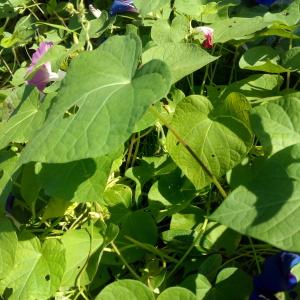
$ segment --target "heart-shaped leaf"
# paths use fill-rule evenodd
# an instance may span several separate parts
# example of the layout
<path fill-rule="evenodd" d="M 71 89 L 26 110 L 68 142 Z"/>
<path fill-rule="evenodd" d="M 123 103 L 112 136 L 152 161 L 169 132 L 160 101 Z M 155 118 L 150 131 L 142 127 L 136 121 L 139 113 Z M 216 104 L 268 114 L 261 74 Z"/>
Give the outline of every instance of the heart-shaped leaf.
<path fill-rule="evenodd" d="M 100 157 L 118 149 L 132 133 L 135 123 L 140 119 L 150 105 L 164 96 L 169 91 L 170 83 L 170 75 L 167 67 L 163 62 L 155 60 L 148 63 L 137 70 L 137 67 L 141 53 L 141 42 L 134 34 L 125 36 L 115 36 L 107 40 L 104 44 L 94 51 L 84 53 L 72 62 L 61 89 L 45 123 L 36 135 L 28 144 L 23 154 L 23 162 L 36 161 L 55 163 L 59 163 L 93 157 Z"/>
<path fill-rule="evenodd" d="M 181 79 L 185 76 L 192 73 L 197 70 L 205 66 L 218 58 L 211 55 L 199 46 L 195 44 L 180 43 L 176 43 L 168 42 L 151 48 L 144 52 L 142 57 L 144 63 L 149 61 L 153 59 L 158 59 L 162 60 L 167 64 L 170 69 L 172 78 L 172 83 L 174 83 Z"/>
<path fill-rule="evenodd" d="M 235 189 L 225 200 L 217 210 L 212 214 L 211 219 L 215 220 L 243 234 L 249 235 L 266 242 L 276 247 L 289 251 L 300 252 L 300 233 L 298 229 L 296 221 L 300 219 L 300 205 L 299 201 L 300 189 L 300 144 L 296 144 L 277 152 L 268 159 L 258 159 L 251 163 L 245 166 L 238 166 L 233 170 L 230 183 Z"/>
<path fill-rule="evenodd" d="M 243 159 L 251 147 L 253 138 L 250 128 L 248 117 L 250 107 L 246 99 L 241 94 L 231 93 L 223 103 L 219 103 L 215 108 L 208 99 L 202 96 L 190 96 L 181 101 L 177 107 L 172 121 L 171 126 L 176 132 L 192 149 L 212 173 L 218 177 L 223 175 Z M 201 189 L 210 183 L 210 179 L 204 171 L 196 162 L 189 152 L 179 142 L 172 132 L 169 132 L 167 138 L 167 148 L 172 158 L 192 182 L 197 189 Z"/>
<path fill-rule="evenodd" d="M 148 287 L 142 283 L 136 280 L 125 279 L 123 280 L 119 280 L 105 287 L 101 292 L 96 298 L 95 300 L 106 300 L 108 299 L 113 300 L 117 300 L 121 299 L 126 300 L 155 300 L 154 295 Z"/>
<path fill-rule="evenodd" d="M 251 115 L 251 122 L 255 132 L 268 154 L 274 153 L 284 148 L 297 143 L 300 143 L 300 93 L 291 93 L 278 97 L 278 100 L 272 101 L 266 104 L 255 107 Z"/>

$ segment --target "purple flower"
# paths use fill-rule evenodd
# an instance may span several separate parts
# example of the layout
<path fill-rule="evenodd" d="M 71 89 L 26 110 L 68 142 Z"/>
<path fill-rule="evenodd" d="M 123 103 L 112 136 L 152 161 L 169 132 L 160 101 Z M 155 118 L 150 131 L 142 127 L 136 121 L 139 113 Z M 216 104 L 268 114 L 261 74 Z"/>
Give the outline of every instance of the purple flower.
<path fill-rule="evenodd" d="M 256 0 L 257 5 L 258 4 L 262 4 L 267 6 L 271 6 L 276 0 Z"/>
<path fill-rule="evenodd" d="M 138 12 L 134 5 L 132 0 L 114 0 L 114 1 L 110 9 L 110 15 L 114 16 L 115 15 L 124 13 L 129 12 L 137 13 Z"/>
<path fill-rule="evenodd" d="M 35 73 L 31 79 L 27 81 L 27 84 L 35 86 L 42 92 L 46 86 L 50 81 L 53 81 L 61 79 L 64 74 L 57 72 L 59 73 L 52 72 L 51 66 L 51 62 L 47 62 L 41 66 Z M 32 72 L 40 60 L 47 52 L 53 45 L 53 43 L 51 42 L 42 42 L 39 47 L 36 51 L 32 56 L 31 63 L 27 70 L 28 74 Z"/>
<path fill-rule="evenodd" d="M 253 279 L 254 288 L 253 292 L 250 297 L 250 300 L 254 300 L 267 299 L 274 300 L 278 299 L 273 295 L 282 291 L 287 291 L 292 289 L 296 286 L 297 282 L 296 276 L 291 273 L 291 269 L 296 265 L 300 263 L 300 255 L 294 253 L 288 252 L 281 252 L 266 259 L 262 273 L 257 276 Z"/>

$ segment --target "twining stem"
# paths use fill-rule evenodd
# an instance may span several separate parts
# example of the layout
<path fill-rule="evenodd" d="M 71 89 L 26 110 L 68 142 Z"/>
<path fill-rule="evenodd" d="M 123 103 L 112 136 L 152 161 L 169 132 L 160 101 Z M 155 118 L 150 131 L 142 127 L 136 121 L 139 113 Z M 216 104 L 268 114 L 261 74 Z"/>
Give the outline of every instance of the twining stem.
<path fill-rule="evenodd" d="M 229 80 L 228 84 L 232 84 L 230 83 L 232 82 L 235 69 L 235 66 L 236 60 L 238 56 L 238 48 L 237 46 L 234 53 L 233 64 L 232 62 L 232 67 Z"/>
<path fill-rule="evenodd" d="M 289 89 L 290 83 L 290 77 L 291 73 L 289 70 L 287 73 L 286 88 Z M 292 43 L 293 41 L 292 36 L 289 40 L 289 50 L 292 49 Z"/>
<path fill-rule="evenodd" d="M 173 133 L 176 138 L 186 149 L 201 167 L 210 179 L 215 185 L 222 196 L 223 198 L 227 198 L 227 194 L 217 179 L 207 167 L 193 150 L 180 136 L 177 132 L 161 115 L 152 105 L 150 109 L 150 111 Z"/>
<path fill-rule="evenodd" d="M 206 230 L 207 224 L 208 224 L 208 220 L 207 217 L 204 221 L 204 222 L 195 239 L 194 240 L 194 241 L 190 246 L 185 253 L 177 263 L 173 269 L 172 270 L 167 277 L 168 278 L 170 278 L 178 268 L 183 262 L 193 249 L 199 242 Z"/>
<path fill-rule="evenodd" d="M 140 133 L 137 133 L 137 136 L 135 140 L 136 144 L 134 154 L 133 152 L 133 156 L 131 162 L 131 167 L 133 167 L 135 163 L 135 161 L 137 157 L 138 152 L 140 143 Z"/>
<path fill-rule="evenodd" d="M 134 277 L 138 280 L 141 281 L 141 278 L 140 277 L 131 267 L 121 253 L 113 241 L 112 240 L 111 244 L 115 252 L 119 257 L 124 264 L 133 276 Z"/>
<path fill-rule="evenodd" d="M 254 256 L 257 268 L 258 273 L 261 273 L 261 270 L 260 265 L 258 259 L 257 253 L 252 240 L 251 237 L 248 237 L 250 243 Z"/>
<path fill-rule="evenodd" d="M 158 249 L 151 245 L 145 244 L 138 241 L 130 237 L 125 235 L 124 237 L 133 243 L 134 245 L 146 250 L 152 253 L 161 257 L 163 261 L 165 259 L 166 259 L 175 263 L 179 262 L 178 261 L 178 260 L 164 253 Z"/>
<path fill-rule="evenodd" d="M 132 154 L 134 144 L 136 140 L 135 139 L 134 134 L 131 138 L 130 145 L 128 151 L 126 163 L 125 168 L 126 171 L 129 168 L 130 164 L 130 162 Z"/>

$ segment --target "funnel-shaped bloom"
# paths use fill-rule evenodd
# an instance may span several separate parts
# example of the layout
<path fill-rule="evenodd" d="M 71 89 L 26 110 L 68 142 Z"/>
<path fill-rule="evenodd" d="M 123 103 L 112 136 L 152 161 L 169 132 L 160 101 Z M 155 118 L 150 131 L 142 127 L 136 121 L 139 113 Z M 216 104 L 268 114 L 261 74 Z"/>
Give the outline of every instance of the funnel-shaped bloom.
<path fill-rule="evenodd" d="M 213 38 L 214 30 L 211 28 L 207 26 L 199 26 L 201 27 L 196 27 L 195 30 L 197 32 L 202 32 L 204 35 L 205 39 L 203 43 L 202 44 L 205 48 L 209 49 L 213 47 Z"/>
<path fill-rule="evenodd" d="M 135 6 L 134 5 L 132 0 L 114 0 L 114 1 L 110 9 L 110 15 L 114 16 L 115 15 L 124 13 L 129 12 L 136 13 L 138 12 Z"/>
<path fill-rule="evenodd" d="M 281 252 L 266 259 L 262 273 L 255 277 L 253 281 L 254 286 L 254 290 L 249 300 L 254 300 L 267 299 L 274 300 L 278 299 L 273 295 L 282 291 L 287 291 L 292 289 L 296 286 L 297 282 L 296 276 L 292 273 L 291 269 L 295 266 L 300 263 L 300 255 L 294 253 L 286 252 Z"/>
<path fill-rule="evenodd" d="M 47 62 L 41 66 L 35 73 L 31 79 L 26 82 L 30 85 L 36 86 L 40 91 L 43 91 L 47 84 L 51 81 L 55 81 L 63 78 L 64 72 L 57 73 L 53 72 L 52 71 L 50 62 Z M 42 42 L 39 47 L 36 51 L 32 56 L 31 63 L 27 70 L 29 74 L 30 73 L 34 70 L 35 67 L 48 50 L 53 46 L 53 42 Z"/>

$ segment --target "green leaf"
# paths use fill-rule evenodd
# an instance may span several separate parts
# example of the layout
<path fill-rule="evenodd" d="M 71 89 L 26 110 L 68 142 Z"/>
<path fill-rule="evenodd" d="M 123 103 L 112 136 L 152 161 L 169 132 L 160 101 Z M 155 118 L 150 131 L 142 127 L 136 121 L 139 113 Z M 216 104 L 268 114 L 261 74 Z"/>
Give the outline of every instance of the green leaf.
<path fill-rule="evenodd" d="M 141 211 L 135 211 L 128 216 L 126 220 L 122 224 L 122 229 L 121 233 L 122 235 L 131 237 L 140 242 L 149 244 L 153 245 L 157 242 L 158 236 L 157 227 L 152 216 L 147 212 Z"/>
<path fill-rule="evenodd" d="M 206 258 L 204 260 L 197 269 L 200 274 L 202 274 L 207 277 L 207 279 L 211 281 L 212 282 L 216 276 L 216 275 L 218 271 L 221 267 L 222 263 L 222 256 L 219 254 L 214 254 L 210 255 Z"/>
<path fill-rule="evenodd" d="M 228 253 L 233 253 L 238 246 L 241 238 L 240 234 L 223 225 L 219 224 L 215 222 L 209 222 L 203 235 L 202 239 L 200 241 L 199 245 L 195 245 L 199 251 L 210 252 L 215 252 L 224 249 Z"/>
<path fill-rule="evenodd" d="M 11 223 L 8 219 L 1 218 L 0 221 L 0 281 L 7 276 L 8 276 L 12 269 L 14 265 L 17 245 L 18 240 L 17 237 L 15 230 Z"/>
<path fill-rule="evenodd" d="M 238 92 L 242 94 L 246 97 L 248 101 L 252 102 L 269 97 L 276 96 L 274 95 L 279 94 L 279 89 L 283 82 L 283 77 L 279 75 L 267 74 L 256 74 L 248 77 L 242 80 L 233 83 L 225 87 L 225 89 L 222 93 L 222 97 L 226 97 L 232 92 Z"/>
<path fill-rule="evenodd" d="M 169 4 L 169 1 L 167 0 L 154 0 L 150 1 L 144 0 L 134 0 L 134 4 L 138 10 L 141 15 L 144 16 L 151 12 L 155 12 L 159 10 L 162 7 L 167 4 Z"/>
<path fill-rule="evenodd" d="M 29 143 L 23 153 L 23 162 L 32 161 L 38 161 L 50 163 L 60 163 L 87 158 L 100 157 L 118 150 L 132 132 L 135 124 L 142 116 L 150 105 L 167 94 L 170 86 L 170 78 L 168 69 L 164 63 L 156 60 L 149 63 L 136 70 L 141 52 L 141 41 L 134 35 L 129 36 L 115 36 L 110 38 L 97 49 L 93 51 L 83 53 L 72 62 L 62 86 L 43 126 Z M 74 114 L 64 114 L 72 109 L 76 110 Z"/>
<path fill-rule="evenodd" d="M 12 294 L 9 299 L 15 300 L 36 299 L 47 299 L 54 295 L 59 286 L 65 266 L 64 251 L 61 244 L 58 240 L 47 240 L 41 248 L 39 239 L 27 232 L 22 232 L 19 237 L 16 253 L 14 266 L 9 275 L 0 282 L 0 291 L 3 292 L 5 288 L 12 289 Z"/>
<path fill-rule="evenodd" d="M 284 53 L 282 57 L 282 65 L 286 68 L 293 70 L 295 70 L 300 71 L 300 47 L 293 47 Z"/>
<path fill-rule="evenodd" d="M 209 291 L 206 297 L 211 300 L 227 299 L 238 300 L 248 300 L 250 294 L 252 290 L 252 281 L 251 277 L 241 270 L 234 268 L 225 268 L 218 274 L 215 286 Z M 238 291 L 232 287 L 234 286 L 238 287 Z"/>
<path fill-rule="evenodd" d="M 157 300 L 197 300 L 196 296 L 190 291 L 189 290 L 182 287 L 170 287 L 162 292 L 158 297 Z"/>
<path fill-rule="evenodd" d="M 276 13 L 268 12 L 264 15 L 264 21 L 272 24 L 276 23 L 283 24 L 290 26 L 296 25 L 299 22 L 300 18 L 300 2 L 299 0 L 295 0 L 291 2 L 291 3 L 287 8 Z"/>
<path fill-rule="evenodd" d="M 171 126 L 182 139 L 188 144 L 207 167 L 216 177 L 220 177 L 237 164 L 243 159 L 251 147 L 253 138 L 250 127 L 248 117 L 250 107 L 244 96 L 232 92 L 224 101 L 220 102 L 214 107 L 208 99 L 202 96 L 190 96 L 181 101 L 178 105 L 172 121 Z M 175 137 L 172 132 L 168 132 L 167 141 L 166 145 L 170 155 L 176 163 L 195 186 L 198 190 L 210 184 L 210 179 L 204 171 L 196 162 L 189 152 L 178 141 Z"/>
<path fill-rule="evenodd" d="M 0 138 L 0 148 L 4 148 L 11 142 L 23 143 L 28 141 L 32 135 L 41 125 L 45 118 L 46 112 L 49 106 L 49 101 L 45 101 L 40 107 L 39 93 L 37 89 L 31 89 L 28 94 L 26 88 L 23 95 L 25 98 L 22 103 L 17 109 L 13 115 L 6 121 L 1 123 L 0 126 L 1 135 Z"/>
<path fill-rule="evenodd" d="M 103 243 L 103 237 L 98 233 L 94 232 L 90 233 L 87 229 L 80 229 L 78 230 L 70 230 L 62 236 L 61 240 L 66 250 L 66 267 L 65 272 L 62 279 L 61 286 L 64 287 L 70 287 L 75 286 L 76 282 L 80 275 L 80 283 L 83 285 L 89 283 L 89 279 L 85 276 L 81 276 L 82 271 L 83 272 L 90 257 Z"/>
<path fill-rule="evenodd" d="M 276 51 L 272 48 L 268 46 L 258 46 L 249 49 L 244 53 L 239 62 L 240 68 L 245 69 L 268 72 L 271 73 L 279 73 L 286 72 L 289 70 L 277 64 L 280 58 Z"/>
<path fill-rule="evenodd" d="M 172 83 L 174 83 L 186 76 L 214 61 L 219 58 L 211 55 L 200 47 L 194 44 L 178 43 L 173 43 L 171 42 L 152 47 L 144 52 L 142 57 L 143 63 L 146 63 L 153 59 L 159 59 L 164 61 L 168 66 L 171 72 L 172 79 Z"/>
<path fill-rule="evenodd" d="M 39 174 L 39 179 L 43 188 L 44 188 L 46 193 L 51 196 L 73 201 L 78 202 L 90 202 L 95 201 L 103 203 L 103 195 L 113 161 L 113 158 L 108 155 L 106 156 L 100 157 L 93 159 L 84 159 L 63 164 L 43 164 L 41 172 Z"/>
<path fill-rule="evenodd" d="M 168 21 L 169 20 L 160 19 L 156 21 L 153 25 L 151 29 L 151 36 L 154 42 L 158 43 L 156 44 L 161 44 L 171 42 L 177 43 L 183 41 L 188 34 L 189 32 L 189 19 L 183 16 L 176 16 L 172 21 L 172 22 L 171 26 Z"/>
<path fill-rule="evenodd" d="M 11 190 L 13 185 L 13 181 L 17 176 L 19 172 L 20 171 L 17 171 L 19 160 L 19 156 L 18 156 L 14 153 L 11 151 L 4 150 L 0 151 L 0 212 L 2 213 L 4 210 L 7 198 Z"/>
<path fill-rule="evenodd" d="M 179 213 L 177 213 L 173 214 L 171 220 L 170 225 L 170 229 L 188 229 L 186 230 L 194 229 L 200 224 L 204 222 L 205 217 L 205 214 L 203 210 L 197 207 L 193 206 L 189 206 L 189 207 L 183 210 Z"/>
<path fill-rule="evenodd" d="M 204 300 L 208 298 L 205 298 L 208 292 L 211 288 L 211 285 L 209 281 L 204 275 L 199 273 L 200 274 L 193 274 L 185 278 L 185 279 L 180 285 L 186 288 L 187 288 L 196 294 L 196 299 L 199 300 Z"/>
<path fill-rule="evenodd" d="M 37 180 L 35 172 L 35 167 L 34 163 L 30 163 L 23 166 L 21 181 L 20 183 L 21 185 L 20 191 L 22 196 L 24 200 L 29 206 L 37 200 L 41 187 L 41 183 Z"/>
<path fill-rule="evenodd" d="M 267 26 L 262 17 L 256 16 L 258 17 L 246 18 L 242 18 L 236 17 L 230 18 L 223 20 L 218 21 L 209 26 L 214 29 L 214 43 L 224 43 L 231 40 L 235 40 L 248 39 L 250 34 L 251 35 Z"/>
<path fill-rule="evenodd" d="M 62 217 L 67 209 L 72 203 L 71 203 L 68 201 L 62 199 L 56 198 L 52 199 L 50 199 L 48 204 L 46 207 L 42 217 L 42 222 L 50 218 Z"/>
<path fill-rule="evenodd" d="M 167 174 L 161 175 L 158 181 L 153 184 L 149 192 L 148 196 L 150 201 L 155 201 L 159 202 L 166 207 L 185 203 L 189 203 L 195 195 L 195 190 L 191 184 L 186 178 L 182 176 L 180 169 L 176 168 L 175 170 L 171 170 L 171 172 Z"/>
<path fill-rule="evenodd" d="M 293 144 L 300 143 L 300 122 L 299 124 L 300 116 L 300 93 L 291 93 L 278 97 L 278 100 L 268 102 L 267 104 L 255 107 L 251 115 L 251 121 L 254 131 L 268 154 L 272 154 Z"/>
<path fill-rule="evenodd" d="M 233 170 L 231 177 L 230 182 L 234 189 L 216 211 L 212 214 L 211 219 L 215 220 L 239 232 L 266 242 L 276 247 L 289 251 L 300 251 L 300 233 L 296 229 L 295 221 L 300 218 L 299 194 L 300 192 L 300 180 L 299 176 L 300 172 L 300 143 L 286 148 L 285 148 L 266 159 L 257 159 L 250 164 L 244 166 L 240 165 Z"/>
<path fill-rule="evenodd" d="M 150 289 L 145 285 L 139 281 L 128 279 L 122 279 L 124 280 L 119 280 L 110 284 L 105 287 L 95 299 L 96 300 L 121 300 L 119 299 L 128 300 L 155 300 L 154 296 Z"/>
<path fill-rule="evenodd" d="M 105 202 L 109 208 L 111 215 L 110 219 L 112 223 L 119 224 L 125 218 L 129 215 L 131 211 L 130 209 L 132 206 L 132 191 L 128 186 L 120 184 L 116 184 L 114 185 L 109 187 L 105 190 L 104 194 L 104 198 Z"/>

